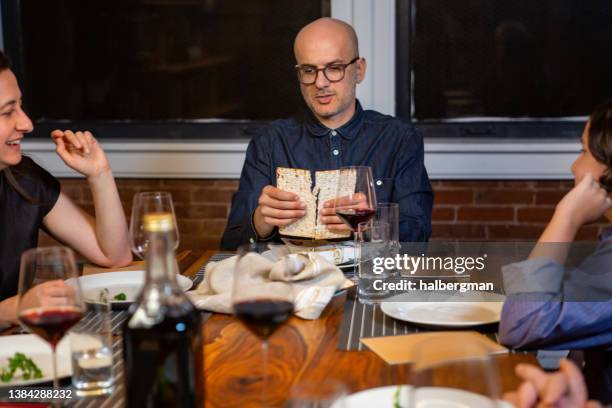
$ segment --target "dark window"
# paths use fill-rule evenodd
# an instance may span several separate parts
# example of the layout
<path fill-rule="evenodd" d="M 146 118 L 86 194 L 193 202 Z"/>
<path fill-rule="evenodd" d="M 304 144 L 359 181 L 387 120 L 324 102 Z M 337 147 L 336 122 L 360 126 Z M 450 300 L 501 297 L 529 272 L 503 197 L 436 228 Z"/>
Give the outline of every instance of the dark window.
<path fill-rule="evenodd" d="M 119 120 L 147 121 L 181 119 L 205 119 L 210 118 L 268 120 L 292 115 L 304 108 L 294 68 L 293 39 L 302 26 L 319 17 L 329 14 L 329 0 L 21 0 L 19 9 L 8 8 L 9 15 L 3 15 L 5 38 L 11 58 L 16 59 L 29 113 L 36 120 L 108 121 Z M 17 15 L 18 23 L 7 21 Z"/>
<path fill-rule="evenodd" d="M 492 117 L 519 118 L 534 118 L 533 124 L 540 118 L 560 118 L 586 115 L 598 104 L 612 96 L 612 1 L 602 0 L 398 0 L 398 92 L 399 114 L 405 118 L 428 123 L 468 117 L 479 117 L 476 121 L 485 122 Z M 479 133 L 487 133 L 487 129 L 483 128 Z"/>

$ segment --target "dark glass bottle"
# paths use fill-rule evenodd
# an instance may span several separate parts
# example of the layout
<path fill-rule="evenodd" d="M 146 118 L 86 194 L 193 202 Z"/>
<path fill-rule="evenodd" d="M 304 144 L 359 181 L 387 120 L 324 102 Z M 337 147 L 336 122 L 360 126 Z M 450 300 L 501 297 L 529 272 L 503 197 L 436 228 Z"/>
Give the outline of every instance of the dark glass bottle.
<path fill-rule="evenodd" d="M 144 216 L 144 229 L 149 238 L 149 244 L 146 255 L 146 278 L 143 290 L 130 310 L 130 315 L 123 327 L 123 346 L 125 365 L 125 375 L 126 401 L 128 407 L 203 407 L 204 384 L 203 371 L 203 349 L 201 316 L 177 284 L 176 279 L 177 266 L 174 251 L 176 242 L 173 218 L 170 213 L 151 213 Z"/>

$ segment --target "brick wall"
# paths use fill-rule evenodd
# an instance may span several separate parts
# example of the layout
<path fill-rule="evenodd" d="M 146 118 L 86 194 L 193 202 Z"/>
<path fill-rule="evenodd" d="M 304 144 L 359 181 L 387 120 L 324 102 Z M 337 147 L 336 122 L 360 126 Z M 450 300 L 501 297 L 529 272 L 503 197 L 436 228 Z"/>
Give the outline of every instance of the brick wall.
<path fill-rule="evenodd" d="M 572 186 L 572 182 L 566 181 L 434 181 L 433 185 L 435 193 L 435 203 L 433 213 L 433 239 L 488 240 L 536 240 L 553 213 L 555 205 Z M 126 214 L 130 214 L 132 197 L 136 192 L 160 190 L 169 191 L 174 199 L 180 231 L 180 248 L 216 249 L 229 212 L 231 197 L 238 184 L 237 180 L 159 180 L 119 179 L 117 183 Z M 92 198 L 85 181 L 80 179 L 65 179 L 60 181 L 65 192 L 88 212 L 93 213 Z M 595 239 L 604 222 L 584 227 L 579 234 L 579 238 L 585 240 Z"/>
<path fill-rule="evenodd" d="M 488 240 L 492 241 L 507 240 L 536 240 L 539 236 L 552 216 L 556 203 L 574 186 L 572 181 L 434 181 L 433 185 L 435 193 L 435 199 L 433 213 L 433 239 Z M 578 240 L 594 240 L 606 224 L 604 220 L 584 227 L 578 233 Z"/>

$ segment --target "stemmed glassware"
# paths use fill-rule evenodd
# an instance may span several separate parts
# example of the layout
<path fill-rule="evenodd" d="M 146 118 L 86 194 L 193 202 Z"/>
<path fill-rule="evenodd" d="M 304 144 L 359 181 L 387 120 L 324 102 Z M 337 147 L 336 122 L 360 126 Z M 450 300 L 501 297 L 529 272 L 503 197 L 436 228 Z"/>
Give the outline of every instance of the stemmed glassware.
<path fill-rule="evenodd" d="M 292 387 L 290 391 L 290 396 L 285 408 L 347 408 L 346 398 L 348 394 L 347 387 L 341 382 L 327 378 L 323 381 L 319 382 L 301 382 Z"/>
<path fill-rule="evenodd" d="M 65 247 L 49 247 L 45 248 L 35 248 L 24 252 L 21 258 L 18 292 L 17 315 L 22 325 L 50 344 L 52 351 L 53 382 L 54 388 L 58 387 L 56 352 L 57 345 L 71 327 L 80 321 L 84 314 L 85 307 L 78 277 L 79 275 L 72 250 Z"/>
<path fill-rule="evenodd" d="M 352 231 L 357 232 L 357 228 L 360 223 L 370 220 L 375 216 L 377 203 L 376 196 L 371 167 L 367 166 L 349 166 L 340 168 L 336 193 L 336 198 L 334 202 L 336 215 L 352 229 Z"/>
<path fill-rule="evenodd" d="M 441 336 L 422 340 L 416 344 L 413 361 L 411 368 L 411 387 L 408 393 L 408 408 L 415 408 L 428 406 L 445 407 L 467 406 L 477 408 L 496 408 L 500 406 L 500 384 L 495 363 L 490 354 L 492 350 L 483 342 L 470 339 L 458 338 L 451 342 L 447 336 Z"/>
<path fill-rule="evenodd" d="M 269 247 L 265 244 L 252 243 L 239 247 L 237 253 L 238 257 L 235 264 L 232 297 L 233 310 L 236 317 L 254 334 L 262 341 L 263 365 L 262 406 L 266 405 L 266 397 L 267 365 L 269 341 L 270 336 L 289 319 L 294 310 L 293 288 L 288 284 L 290 264 L 275 264 L 275 268 L 279 272 L 274 282 L 269 282 L 269 261 L 265 257 Z M 283 257 L 279 262 L 290 262 L 287 257 Z"/>
<path fill-rule="evenodd" d="M 171 213 L 174 220 L 176 237 L 175 241 L 176 245 L 175 250 L 178 248 L 179 240 L 178 226 L 176 222 L 176 218 L 171 194 L 167 192 L 141 192 L 134 195 L 132 206 L 132 212 L 130 221 L 129 232 L 130 242 L 132 250 L 140 259 L 144 260 L 146 251 L 149 244 L 145 234 L 143 220 L 146 213 Z"/>

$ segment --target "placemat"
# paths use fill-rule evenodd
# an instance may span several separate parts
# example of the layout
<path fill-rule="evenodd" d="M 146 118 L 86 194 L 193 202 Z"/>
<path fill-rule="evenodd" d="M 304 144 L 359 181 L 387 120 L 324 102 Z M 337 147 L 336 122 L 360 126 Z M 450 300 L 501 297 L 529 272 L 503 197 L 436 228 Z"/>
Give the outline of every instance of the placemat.
<path fill-rule="evenodd" d="M 394 319 L 384 314 L 378 305 L 367 305 L 360 303 L 356 297 L 356 288 L 354 287 L 347 292 L 347 298 L 344 307 L 339 339 L 337 346 L 339 350 L 348 351 L 361 351 L 367 348 L 360 341 L 361 338 L 401 335 L 414 333 L 435 331 L 437 329 L 431 328 L 427 328 Z M 469 329 L 478 331 L 484 334 L 495 342 L 499 343 L 497 331 L 497 324 L 493 324 Z M 448 327 L 439 330 L 449 331 Z"/>

